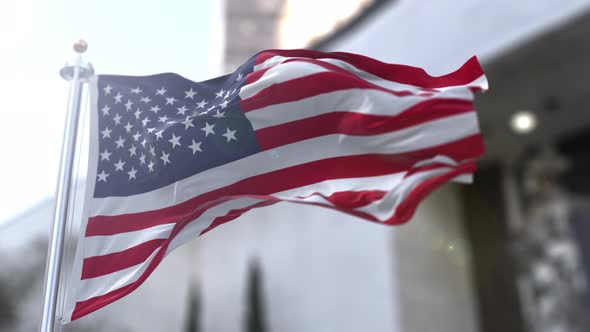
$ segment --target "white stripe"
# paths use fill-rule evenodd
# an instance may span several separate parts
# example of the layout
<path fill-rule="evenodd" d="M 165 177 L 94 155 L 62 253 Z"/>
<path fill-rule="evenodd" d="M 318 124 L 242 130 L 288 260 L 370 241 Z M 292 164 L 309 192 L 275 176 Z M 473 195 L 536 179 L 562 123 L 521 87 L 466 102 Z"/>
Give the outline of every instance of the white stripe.
<path fill-rule="evenodd" d="M 100 256 L 123 251 L 130 248 L 151 240 L 168 238 L 175 224 L 164 224 L 136 231 L 117 234 L 116 235 L 96 236 L 86 237 L 84 240 L 84 257 Z"/>
<path fill-rule="evenodd" d="M 455 160 L 445 155 L 437 155 L 431 158 L 421 160 L 413 165 L 413 167 L 420 167 L 439 163 L 448 165 L 455 166 L 458 164 Z"/>
<path fill-rule="evenodd" d="M 102 276 L 88 279 L 80 280 L 77 283 L 77 288 L 75 300 L 79 302 L 98 296 L 105 294 L 128 285 L 136 281 L 141 276 L 160 249 L 158 247 L 148 258 L 146 261 L 131 267 Z"/>
<path fill-rule="evenodd" d="M 318 193 L 325 196 L 329 196 L 337 192 L 348 191 L 377 190 L 387 191 L 401 182 L 406 172 L 400 172 L 391 174 L 379 176 L 340 179 L 328 180 L 276 193 L 271 196 L 284 199 L 289 199 L 300 196 L 301 197 L 306 197 L 315 193 Z"/>
<path fill-rule="evenodd" d="M 346 70 L 367 81 L 390 90 L 399 91 L 409 91 L 415 93 L 423 91 L 421 87 L 416 86 L 383 79 L 380 77 L 360 69 L 348 62 L 339 59 L 323 58 L 318 59 L 314 59 L 334 65 Z M 301 57 L 293 57 L 273 56 L 262 63 L 254 66 L 254 71 L 256 71 L 271 67 L 282 67 L 284 61 L 296 59 L 309 60 L 309 58 Z M 487 78 L 483 75 L 473 81 L 463 86 L 468 87 L 478 87 L 487 91 L 488 85 Z M 437 88 L 436 90 L 444 90 L 450 87 Z"/>
<path fill-rule="evenodd" d="M 175 236 L 168 246 L 166 254 L 168 254 L 181 245 L 197 237 L 204 230 L 211 225 L 214 220 L 218 217 L 226 216 L 231 210 L 246 208 L 263 201 L 262 199 L 244 198 L 238 198 L 223 203 L 213 207 L 204 212 L 200 217 L 192 221 Z"/>
<path fill-rule="evenodd" d="M 466 184 L 470 184 L 473 183 L 473 174 L 463 174 L 456 177 L 452 180 L 454 182 Z"/>
<path fill-rule="evenodd" d="M 326 72 L 330 70 L 314 64 L 303 62 L 290 62 L 277 67 L 270 69 L 261 76 L 258 80 L 251 84 L 246 85 L 241 88 L 239 95 L 243 100 L 253 96 L 271 85 L 288 81 L 296 78 L 303 77 L 321 72 Z"/>
<path fill-rule="evenodd" d="M 347 111 L 362 114 L 394 116 L 421 102 L 435 97 L 426 97 L 414 95 L 401 97 L 382 91 L 369 89 L 349 89 L 322 94 L 295 101 L 272 105 L 248 112 L 246 116 L 251 122 L 254 130 L 257 130 L 289 122 L 332 112 Z M 436 94 L 436 99 L 458 99 L 470 101 L 473 99 L 473 94 L 469 89 L 461 87 L 452 88 Z"/>
<path fill-rule="evenodd" d="M 290 202 L 297 203 L 308 203 L 321 204 L 325 206 L 334 206 L 334 204 L 328 201 L 328 200 L 321 196 L 315 195 L 303 198 L 292 198 L 294 197 L 289 198 L 285 198 L 285 200 Z"/>
<path fill-rule="evenodd" d="M 440 168 L 422 171 L 413 174 L 404 179 L 402 183 L 391 190 L 380 200 L 363 207 L 355 209 L 355 210 L 371 214 L 381 221 L 385 221 L 391 218 L 395 213 L 399 204 L 404 201 L 415 186 L 425 181 L 426 180 L 448 172 L 452 168 L 448 168 Z"/>
<path fill-rule="evenodd" d="M 270 151 L 265 151 L 200 173 L 151 192 L 125 197 L 94 198 L 91 215 L 115 215 L 153 210 L 175 205 L 206 192 L 235 183 L 246 178 L 309 162 L 336 157 L 376 153 L 402 153 L 431 147 L 455 141 L 479 132 L 476 113 L 465 113 L 423 123 L 419 125 L 381 135 L 367 136 L 327 135 L 278 147 Z"/>

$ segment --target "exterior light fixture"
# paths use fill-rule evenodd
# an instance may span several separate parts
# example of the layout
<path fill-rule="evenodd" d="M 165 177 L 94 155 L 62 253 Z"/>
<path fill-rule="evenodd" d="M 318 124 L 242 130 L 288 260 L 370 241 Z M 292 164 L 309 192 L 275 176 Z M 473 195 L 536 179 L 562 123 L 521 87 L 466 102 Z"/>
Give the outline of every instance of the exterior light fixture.
<path fill-rule="evenodd" d="M 527 134 L 533 131 L 537 126 L 538 122 L 537 117 L 533 112 L 527 111 L 518 111 L 511 116 L 510 121 L 510 126 L 513 131 L 519 134 Z"/>

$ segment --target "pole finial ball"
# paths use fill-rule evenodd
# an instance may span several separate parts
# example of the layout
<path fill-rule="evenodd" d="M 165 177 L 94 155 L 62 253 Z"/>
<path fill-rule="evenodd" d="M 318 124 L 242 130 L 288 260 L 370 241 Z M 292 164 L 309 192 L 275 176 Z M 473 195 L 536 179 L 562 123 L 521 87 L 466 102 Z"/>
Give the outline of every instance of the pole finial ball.
<path fill-rule="evenodd" d="M 77 41 L 76 41 L 73 46 L 74 50 L 78 53 L 83 53 L 87 50 L 88 46 L 87 42 L 81 39 Z"/>

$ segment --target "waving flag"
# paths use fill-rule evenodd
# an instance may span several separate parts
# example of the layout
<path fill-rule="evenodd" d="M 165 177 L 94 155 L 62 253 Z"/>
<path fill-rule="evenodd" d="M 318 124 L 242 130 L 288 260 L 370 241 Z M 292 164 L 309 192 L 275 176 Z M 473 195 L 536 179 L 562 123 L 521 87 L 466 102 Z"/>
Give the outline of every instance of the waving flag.
<path fill-rule="evenodd" d="M 472 101 L 474 92 L 488 86 L 476 57 L 471 59 L 455 72 L 439 77 L 432 77 L 420 68 L 383 63 L 360 55 L 345 53 L 326 53 L 304 50 L 272 50 L 259 53 L 231 74 L 204 82 L 194 82 L 172 73 L 138 77 L 100 75 L 93 81 L 90 162 L 82 235 L 79 239 L 73 273 L 66 300 L 65 321 L 74 320 L 94 311 L 130 293 L 146 280 L 165 256 L 180 245 L 250 210 L 283 201 L 332 208 L 376 223 L 399 224 L 409 220 L 421 199 L 439 185 L 452 180 L 468 182 L 476 167 L 474 160 L 483 154 L 483 146 Z"/>

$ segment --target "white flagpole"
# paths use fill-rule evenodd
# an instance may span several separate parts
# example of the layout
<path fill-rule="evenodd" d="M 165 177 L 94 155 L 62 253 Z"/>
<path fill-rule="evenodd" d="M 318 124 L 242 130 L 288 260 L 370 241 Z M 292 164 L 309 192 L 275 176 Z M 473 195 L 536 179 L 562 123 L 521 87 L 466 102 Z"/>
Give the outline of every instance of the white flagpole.
<path fill-rule="evenodd" d="M 63 250 L 63 246 L 71 187 L 71 182 L 79 114 L 81 102 L 82 86 L 86 79 L 93 75 L 94 71 L 90 63 L 85 63 L 80 55 L 87 50 L 87 43 L 81 39 L 74 44 L 74 49 L 78 55 L 74 61 L 66 64 L 60 71 L 60 75 L 66 80 L 71 82 L 65 131 L 63 141 L 62 152 L 56 196 L 56 201 L 51 240 L 49 244 L 46 269 L 43 313 L 40 332 L 54 332 L 58 294 L 58 290 Z"/>

